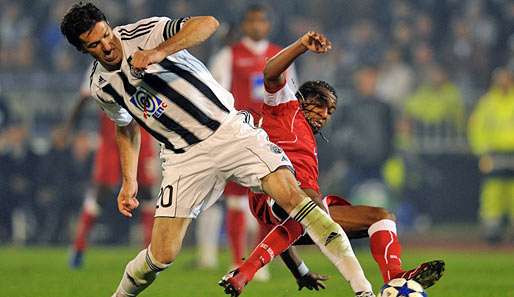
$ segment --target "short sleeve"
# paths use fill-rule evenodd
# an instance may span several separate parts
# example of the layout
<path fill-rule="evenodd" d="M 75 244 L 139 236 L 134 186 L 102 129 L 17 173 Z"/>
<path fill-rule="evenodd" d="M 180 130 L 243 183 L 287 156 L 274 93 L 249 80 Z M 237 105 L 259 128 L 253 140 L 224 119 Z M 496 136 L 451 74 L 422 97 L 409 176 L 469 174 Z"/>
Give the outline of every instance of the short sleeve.
<path fill-rule="evenodd" d="M 185 22 L 191 18 L 189 17 L 181 17 L 183 18 L 171 19 L 167 18 L 163 18 L 161 19 L 166 19 L 166 21 L 162 32 L 163 36 L 164 41 L 165 40 L 169 38 L 179 32 Z"/>
<path fill-rule="evenodd" d="M 265 93 L 264 104 L 271 106 L 277 106 L 283 103 L 286 103 L 290 101 L 297 101 L 294 90 L 291 88 L 291 84 L 289 80 L 287 80 L 283 87 L 273 92 L 269 90 L 265 90 Z"/>
<path fill-rule="evenodd" d="M 122 40 L 130 40 L 138 38 L 146 37 L 148 42 L 153 46 L 157 45 L 168 39 L 172 36 L 179 32 L 183 25 L 189 18 L 188 17 L 173 19 L 166 17 L 152 17 L 139 20 L 135 23 L 117 27 L 117 32 L 119 33 Z"/>
<path fill-rule="evenodd" d="M 101 83 L 106 84 L 105 80 L 102 78 L 98 72 L 99 63 L 95 62 L 92 67 L 89 82 L 90 80 L 90 93 L 93 98 L 103 112 L 114 122 L 119 126 L 125 126 L 129 124 L 133 119 L 129 112 L 122 107 L 108 94 L 104 93 L 100 85 Z"/>
<path fill-rule="evenodd" d="M 116 103 L 110 103 L 100 100 L 95 100 L 96 102 L 102 110 L 112 121 L 116 123 L 117 126 L 127 126 L 132 120 L 133 119 L 131 115 L 123 108 Z"/>

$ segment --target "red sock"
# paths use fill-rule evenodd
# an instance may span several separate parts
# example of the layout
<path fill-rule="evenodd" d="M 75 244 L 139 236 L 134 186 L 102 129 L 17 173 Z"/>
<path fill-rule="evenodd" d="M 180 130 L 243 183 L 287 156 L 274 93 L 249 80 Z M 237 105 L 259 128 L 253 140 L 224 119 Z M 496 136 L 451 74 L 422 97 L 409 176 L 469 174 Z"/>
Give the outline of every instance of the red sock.
<path fill-rule="evenodd" d="M 153 210 L 145 209 L 143 209 L 141 216 L 141 221 L 143 229 L 144 245 L 146 247 L 150 244 L 151 240 L 153 226 L 154 214 Z"/>
<path fill-rule="evenodd" d="M 87 243 L 87 238 L 92 227 L 93 227 L 96 217 L 96 216 L 86 211 L 82 211 L 77 227 L 77 231 L 76 238 L 74 243 L 74 247 L 76 251 L 83 251 L 86 249 Z"/>
<path fill-rule="evenodd" d="M 257 244 L 261 242 L 267 235 L 271 230 L 270 228 L 265 225 L 258 224 L 258 228 L 257 237 L 254 244 Z"/>
<path fill-rule="evenodd" d="M 384 282 L 386 282 L 395 277 L 394 276 L 403 271 L 401 267 L 401 247 L 396 232 L 396 225 L 394 221 L 385 219 L 372 224 L 368 231 L 370 235 L 370 250 L 381 271 Z"/>
<path fill-rule="evenodd" d="M 242 259 L 245 246 L 245 234 L 246 226 L 245 215 L 242 210 L 228 208 L 226 216 L 227 234 L 230 248 L 232 252 L 233 264 L 238 266 L 242 263 Z"/>
<path fill-rule="evenodd" d="M 292 245 L 303 233 L 303 228 L 301 224 L 291 219 L 287 219 L 283 224 L 275 226 L 267 235 L 256 247 L 249 256 L 239 268 L 241 273 L 245 273 L 248 277 L 248 281 L 252 279 L 256 272 L 262 267 L 271 261 L 275 256 L 279 255 Z"/>

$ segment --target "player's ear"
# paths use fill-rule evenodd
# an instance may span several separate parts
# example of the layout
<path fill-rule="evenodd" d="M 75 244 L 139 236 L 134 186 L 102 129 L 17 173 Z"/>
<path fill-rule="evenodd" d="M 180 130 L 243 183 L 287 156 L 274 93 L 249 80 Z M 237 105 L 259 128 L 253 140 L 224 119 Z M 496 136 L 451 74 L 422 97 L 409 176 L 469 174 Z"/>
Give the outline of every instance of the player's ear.
<path fill-rule="evenodd" d="M 89 52 L 87 51 L 85 46 L 84 43 L 81 42 L 81 45 L 79 51 L 85 54 L 86 54 Z"/>

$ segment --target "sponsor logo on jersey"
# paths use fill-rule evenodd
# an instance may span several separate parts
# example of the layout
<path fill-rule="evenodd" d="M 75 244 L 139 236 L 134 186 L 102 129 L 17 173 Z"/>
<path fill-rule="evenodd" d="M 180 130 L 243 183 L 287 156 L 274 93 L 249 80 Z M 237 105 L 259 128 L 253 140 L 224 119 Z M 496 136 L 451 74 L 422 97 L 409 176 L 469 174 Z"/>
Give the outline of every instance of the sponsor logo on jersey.
<path fill-rule="evenodd" d="M 152 94 L 143 88 L 138 88 L 135 94 L 130 98 L 130 102 L 133 104 L 144 113 L 144 117 L 145 119 L 151 116 L 155 118 L 159 118 L 163 114 L 165 110 L 168 106 L 168 104 Z"/>
<path fill-rule="evenodd" d="M 262 102 L 263 102 L 265 96 L 264 79 L 262 72 L 260 72 L 252 75 L 250 79 L 251 89 L 251 96 L 253 101 Z"/>

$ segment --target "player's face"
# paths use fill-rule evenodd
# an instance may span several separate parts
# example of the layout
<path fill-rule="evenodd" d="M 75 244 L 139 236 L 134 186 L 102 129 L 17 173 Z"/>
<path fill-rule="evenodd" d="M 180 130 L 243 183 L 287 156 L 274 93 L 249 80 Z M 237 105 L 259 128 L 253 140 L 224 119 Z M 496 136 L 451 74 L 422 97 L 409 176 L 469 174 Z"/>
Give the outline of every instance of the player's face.
<path fill-rule="evenodd" d="M 123 57 L 123 53 L 120 40 L 114 35 L 112 29 L 104 20 L 95 24 L 92 29 L 86 32 L 82 33 L 79 37 L 82 42 L 84 50 L 96 59 L 105 67 L 110 70 L 119 69 Z"/>
<path fill-rule="evenodd" d="M 330 118 L 332 114 L 331 110 L 329 108 L 326 104 L 308 104 L 304 110 L 304 114 L 310 125 L 312 129 L 315 134 L 321 130 L 326 124 Z"/>
<path fill-rule="evenodd" d="M 251 11 L 247 13 L 245 18 L 242 24 L 242 28 L 244 35 L 250 38 L 255 41 L 259 41 L 267 38 L 271 28 L 271 25 L 268 19 L 266 12 L 262 11 Z"/>
<path fill-rule="evenodd" d="M 306 104 L 303 105 L 303 112 L 306 118 L 312 129 L 314 134 L 318 133 L 326 124 L 330 119 L 332 114 L 335 110 L 335 99 L 330 91 L 323 89 L 319 95 L 325 99 L 313 98 L 306 98 Z"/>

